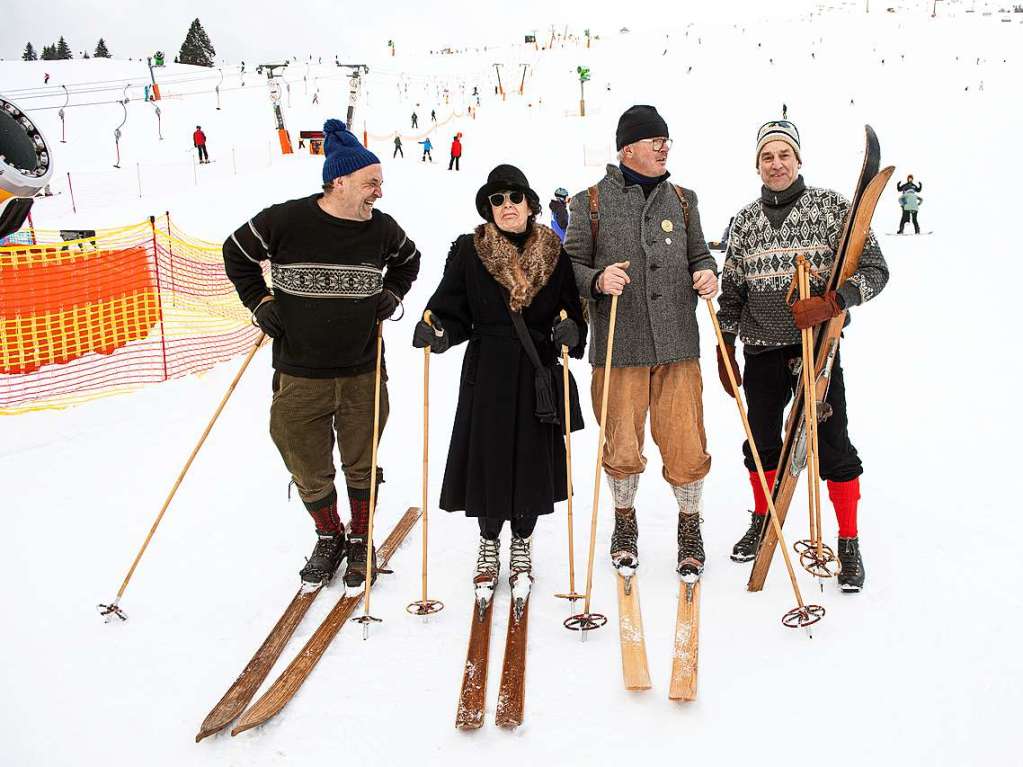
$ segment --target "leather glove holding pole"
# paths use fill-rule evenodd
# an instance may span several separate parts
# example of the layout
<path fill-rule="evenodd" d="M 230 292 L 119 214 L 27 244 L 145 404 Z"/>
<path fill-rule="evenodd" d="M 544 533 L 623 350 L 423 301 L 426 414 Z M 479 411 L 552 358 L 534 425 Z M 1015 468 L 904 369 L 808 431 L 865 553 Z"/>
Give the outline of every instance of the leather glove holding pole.
<path fill-rule="evenodd" d="M 735 355 L 735 345 L 725 344 L 716 347 L 718 374 L 722 385 L 726 393 L 734 398 L 734 394 L 727 370 L 726 364 L 730 367 L 738 387 L 742 385 L 742 376 Z M 727 364 L 722 352 L 722 347 L 727 357 Z"/>
<path fill-rule="evenodd" d="M 823 296 L 814 296 L 798 300 L 790 307 L 797 328 L 801 330 L 812 328 L 829 320 L 839 315 L 845 308 L 843 298 L 835 291 L 827 291 Z"/>
<path fill-rule="evenodd" d="M 254 311 L 252 317 L 253 324 L 260 328 L 269 338 L 276 339 L 284 335 L 285 331 L 284 324 L 279 312 L 275 300 L 271 295 L 261 301 Z"/>
<path fill-rule="evenodd" d="M 423 320 L 419 321 L 414 329 L 413 340 L 413 347 L 418 348 L 429 347 L 433 353 L 439 354 L 444 352 L 450 347 L 450 340 L 436 316 L 430 315 L 429 321 Z"/>

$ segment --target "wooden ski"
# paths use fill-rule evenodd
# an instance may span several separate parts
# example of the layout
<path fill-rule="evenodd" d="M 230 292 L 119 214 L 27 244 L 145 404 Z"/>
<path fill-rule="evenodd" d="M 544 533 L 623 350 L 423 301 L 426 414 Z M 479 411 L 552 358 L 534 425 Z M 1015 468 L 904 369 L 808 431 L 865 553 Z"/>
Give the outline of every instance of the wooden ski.
<path fill-rule="evenodd" d="M 681 582 L 680 588 L 674 644 L 673 660 L 669 693 L 669 700 L 691 701 L 696 699 L 697 690 L 699 636 L 699 612 L 701 583 L 698 579 L 695 583 Z"/>
<path fill-rule="evenodd" d="M 624 685 L 627 690 L 636 691 L 650 689 L 651 684 L 648 666 L 639 597 L 638 578 L 635 574 L 628 580 L 616 573 L 619 615 L 620 639 Z"/>
<path fill-rule="evenodd" d="M 463 729 L 479 729 L 484 721 L 486 687 L 489 657 L 489 650 L 494 600 L 492 595 L 481 615 L 476 599 L 474 599 L 469 642 L 461 689 L 456 716 L 455 727 Z"/>
<path fill-rule="evenodd" d="M 496 725 L 512 729 L 522 724 L 524 711 L 526 660 L 529 599 L 527 598 L 522 605 L 521 614 L 516 617 L 515 600 L 512 598 L 509 613 L 509 620 L 496 715 Z"/>
<path fill-rule="evenodd" d="M 235 735 L 264 723 L 281 711 L 299 689 L 323 655 L 331 642 L 361 603 L 364 591 L 360 590 L 357 594 L 342 597 L 316 630 L 299 653 L 261 698 L 248 709 L 230 733 Z M 411 506 L 400 519 L 377 552 L 377 570 L 383 569 L 419 519 L 422 510 Z"/>
<path fill-rule="evenodd" d="M 243 711 L 278 659 L 299 624 L 323 586 L 316 586 L 311 589 L 300 588 L 274 627 L 241 673 L 205 719 L 196 738 L 197 742 L 225 728 Z"/>
<path fill-rule="evenodd" d="M 877 172 L 880 150 L 874 132 L 867 125 L 867 150 L 861 175 L 843 232 L 827 289 L 836 289 L 856 271 L 869 233 L 871 220 L 879 198 L 894 170 L 891 166 Z M 801 386 L 796 388 L 785 429 L 785 436 L 772 495 L 779 525 L 783 527 L 802 467 L 798 450 L 804 430 L 804 405 Z M 846 315 L 844 311 L 820 328 L 815 329 L 815 372 L 817 402 L 826 401 L 831 365 L 835 359 Z M 747 585 L 748 590 L 754 592 L 762 590 L 777 544 L 773 526 L 765 519 L 765 529 Z"/>

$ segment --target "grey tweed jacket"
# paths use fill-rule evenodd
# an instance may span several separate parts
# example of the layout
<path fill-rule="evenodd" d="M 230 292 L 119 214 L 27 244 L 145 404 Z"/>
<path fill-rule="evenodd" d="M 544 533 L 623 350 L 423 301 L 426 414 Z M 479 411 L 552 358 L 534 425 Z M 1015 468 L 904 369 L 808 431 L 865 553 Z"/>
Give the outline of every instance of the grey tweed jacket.
<path fill-rule="evenodd" d="M 588 301 L 591 336 L 589 359 L 592 365 L 603 365 L 606 352 L 611 297 L 590 292 L 597 273 L 612 263 L 630 261 L 627 271 L 631 280 L 619 299 L 612 359 L 612 367 L 654 366 L 699 357 L 699 335 L 695 312 L 699 299 L 692 287 L 692 274 L 705 268 L 717 272 L 717 265 L 708 248 L 701 228 L 697 197 L 694 191 L 682 188 L 689 207 L 689 227 L 686 231 L 681 203 L 668 180 L 662 181 L 645 200 L 639 186 L 626 187 L 622 172 L 616 165 L 608 165 L 606 176 L 597 184 L 599 195 L 599 228 L 597 242 L 593 243 L 587 189 L 573 196 L 564 247 L 572 259 L 579 294 Z"/>

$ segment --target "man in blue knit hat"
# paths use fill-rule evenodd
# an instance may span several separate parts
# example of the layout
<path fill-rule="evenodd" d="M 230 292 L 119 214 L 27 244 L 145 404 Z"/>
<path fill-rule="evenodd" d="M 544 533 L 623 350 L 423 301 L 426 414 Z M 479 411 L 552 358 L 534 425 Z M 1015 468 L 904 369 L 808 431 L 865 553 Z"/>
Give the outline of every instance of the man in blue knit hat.
<path fill-rule="evenodd" d="M 239 227 L 223 244 L 224 268 L 256 325 L 272 338 L 273 394 L 270 417 L 270 433 L 315 524 L 318 541 L 300 576 L 313 588 L 329 582 L 347 553 L 346 585 L 359 586 L 365 581 L 367 566 L 367 526 L 371 475 L 377 323 L 392 317 L 418 274 L 421 254 L 392 217 L 374 208 L 382 193 L 382 164 L 338 119 L 325 122 L 323 192 L 268 207 Z M 338 510 L 333 449 L 336 431 L 351 513 L 347 538 Z M 381 383 L 380 432 L 385 425 L 389 409 L 386 384 Z M 269 261 L 273 290 L 267 289 L 261 262 Z M 378 466 L 376 483 L 384 481 Z"/>

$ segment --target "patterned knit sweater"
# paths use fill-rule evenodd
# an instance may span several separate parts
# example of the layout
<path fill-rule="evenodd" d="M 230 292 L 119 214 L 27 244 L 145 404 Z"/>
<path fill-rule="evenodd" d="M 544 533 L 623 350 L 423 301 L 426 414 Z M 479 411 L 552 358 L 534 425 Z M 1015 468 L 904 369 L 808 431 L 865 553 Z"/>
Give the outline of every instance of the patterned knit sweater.
<path fill-rule="evenodd" d="M 810 260 L 815 271 L 810 280 L 812 295 L 821 295 L 825 290 L 850 202 L 835 191 L 807 186 L 794 202 L 778 226 L 773 225 L 766 210 L 770 202 L 762 197 L 741 209 L 734 217 L 722 272 L 718 316 L 722 331 L 733 344 L 737 334 L 750 353 L 757 347 L 778 347 L 800 343 L 800 335 L 785 299 L 794 276 L 796 256 L 802 254 Z M 838 290 L 847 308 L 870 300 L 884 288 L 889 276 L 888 268 L 874 236 L 870 233 L 861 256 L 858 269 Z"/>

